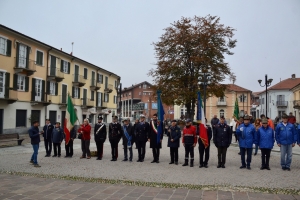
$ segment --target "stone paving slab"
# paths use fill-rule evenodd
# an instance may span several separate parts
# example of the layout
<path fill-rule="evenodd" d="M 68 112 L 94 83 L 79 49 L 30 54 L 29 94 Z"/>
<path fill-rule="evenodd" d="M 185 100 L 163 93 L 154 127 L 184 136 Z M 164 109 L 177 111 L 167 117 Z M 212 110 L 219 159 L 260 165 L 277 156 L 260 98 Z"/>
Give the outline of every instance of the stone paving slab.
<path fill-rule="evenodd" d="M 28 176 L 21 176 L 6 174 L 0 174 L 0 199 L 6 200 L 29 199 L 65 200 L 70 199 L 75 200 L 79 199 L 90 200 L 103 199 L 108 200 L 112 199 L 117 200 L 167 200 L 200 200 L 198 199 L 207 200 L 240 200 L 261 199 L 268 200 L 266 199 L 279 200 L 295 200 L 300 199 L 300 196 L 293 195 L 271 194 L 247 192 L 238 192 L 217 190 L 213 191 L 207 190 L 198 190 L 177 188 L 165 188 L 132 186 L 95 183 L 76 181 L 56 179 L 40 178 Z"/>

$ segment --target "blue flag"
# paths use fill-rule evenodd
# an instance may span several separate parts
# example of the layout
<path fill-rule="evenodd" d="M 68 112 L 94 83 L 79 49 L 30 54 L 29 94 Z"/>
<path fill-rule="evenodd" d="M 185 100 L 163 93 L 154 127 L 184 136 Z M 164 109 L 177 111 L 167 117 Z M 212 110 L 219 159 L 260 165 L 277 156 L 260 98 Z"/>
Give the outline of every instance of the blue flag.
<path fill-rule="evenodd" d="M 161 92 L 159 89 L 157 92 L 157 101 L 158 117 L 157 134 L 157 142 L 159 145 L 160 141 L 161 134 L 163 134 L 163 126 L 164 114 L 165 114 L 162 103 L 161 98 Z"/>

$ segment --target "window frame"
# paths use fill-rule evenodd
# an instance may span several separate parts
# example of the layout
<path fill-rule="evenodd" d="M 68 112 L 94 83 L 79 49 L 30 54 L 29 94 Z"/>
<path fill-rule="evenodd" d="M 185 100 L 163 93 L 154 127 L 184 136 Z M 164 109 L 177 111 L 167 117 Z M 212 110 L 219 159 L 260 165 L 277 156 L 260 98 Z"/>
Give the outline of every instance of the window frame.
<path fill-rule="evenodd" d="M 56 90 L 55 92 L 56 88 L 55 82 L 51 81 L 50 80 L 49 93 L 51 95 L 55 95 L 56 94 Z"/>
<path fill-rule="evenodd" d="M 1 53 L 1 50 L 0 53 L 1 55 L 5 55 L 6 57 L 7 47 L 7 38 L 4 37 L 0 35 L 0 48 L 1 46 L 1 39 L 3 39 L 4 43 L 4 53 Z"/>
<path fill-rule="evenodd" d="M 68 61 L 64 60 L 62 60 L 63 62 L 63 73 L 68 74 Z"/>
<path fill-rule="evenodd" d="M 79 87 L 74 87 L 74 97 L 72 98 L 78 99 L 79 97 Z"/>
<path fill-rule="evenodd" d="M 35 64 L 40 66 L 44 66 L 44 51 L 37 49 L 36 48 L 36 53 Z M 37 62 L 38 60 L 37 61 L 38 57 L 38 52 L 42 53 L 42 55 L 41 64 Z"/>
<path fill-rule="evenodd" d="M 17 87 L 17 91 L 25 91 L 26 83 L 26 77 L 27 76 L 18 74 Z M 23 88 L 24 89 L 20 89 L 20 88 L 19 84 L 20 86 L 19 82 L 21 81 L 20 78 L 23 78 L 23 84 L 22 82 Z"/>

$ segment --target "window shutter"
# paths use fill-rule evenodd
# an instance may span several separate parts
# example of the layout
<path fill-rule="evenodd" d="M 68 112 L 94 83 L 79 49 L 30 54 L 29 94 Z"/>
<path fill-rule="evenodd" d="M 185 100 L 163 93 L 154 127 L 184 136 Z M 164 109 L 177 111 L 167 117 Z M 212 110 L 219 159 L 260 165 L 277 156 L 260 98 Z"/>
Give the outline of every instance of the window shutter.
<path fill-rule="evenodd" d="M 107 102 L 109 102 L 109 93 L 105 94 L 107 95 Z"/>
<path fill-rule="evenodd" d="M 18 76 L 19 75 L 15 74 L 14 74 L 13 78 L 14 76 L 13 81 L 13 89 L 16 90 L 18 89 L 17 82 L 18 84 Z"/>
<path fill-rule="evenodd" d="M 25 77 L 25 92 L 28 92 L 29 90 L 29 77 Z M 36 85 L 34 84 L 33 84 L 34 86 Z"/>
<path fill-rule="evenodd" d="M 26 58 L 26 68 L 29 68 L 29 59 L 30 47 L 27 46 L 26 50 L 27 49 L 26 55 L 27 53 Z"/>
<path fill-rule="evenodd" d="M 97 82 L 100 82 L 100 75 L 101 74 L 97 73 Z"/>
<path fill-rule="evenodd" d="M 68 62 L 68 74 L 70 74 L 70 62 Z"/>
<path fill-rule="evenodd" d="M 72 98 L 74 98 L 74 90 L 75 90 L 73 86 L 72 88 Z"/>
<path fill-rule="evenodd" d="M 87 68 L 84 68 L 84 78 L 87 79 Z"/>
<path fill-rule="evenodd" d="M 50 81 L 47 81 L 47 91 L 46 89 L 47 94 L 50 94 Z"/>
<path fill-rule="evenodd" d="M 101 75 L 101 82 L 103 85 L 103 75 Z"/>
<path fill-rule="evenodd" d="M 99 92 L 96 92 L 96 107 L 98 107 L 98 102 Z"/>
<path fill-rule="evenodd" d="M 58 93 L 58 83 L 55 83 L 55 94 L 57 97 Z"/>
<path fill-rule="evenodd" d="M 61 62 L 60 71 L 63 72 L 64 70 L 63 65 L 64 61 L 62 59 Z"/>
<path fill-rule="evenodd" d="M 9 98 L 9 94 L 10 86 L 9 88 L 10 80 L 10 73 L 6 72 L 5 77 L 5 98 Z"/>
<path fill-rule="evenodd" d="M 80 99 L 80 90 L 82 89 L 78 88 L 78 99 Z"/>
<path fill-rule="evenodd" d="M 19 48 L 20 44 L 18 43 L 17 42 L 16 55 L 16 67 L 19 67 Z"/>
<path fill-rule="evenodd" d="M 42 84 L 41 97 L 41 101 L 45 101 L 45 80 L 42 80 Z"/>
<path fill-rule="evenodd" d="M 10 57 L 11 55 L 11 49 L 12 41 L 11 40 L 7 40 L 7 44 L 6 55 Z"/>
<path fill-rule="evenodd" d="M 103 93 L 101 93 L 101 105 L 102 107 L 102 102 L 105 102 L 103 97 Z"/>
<path fill-rule="evenodd" d="M 36 79 L 32 78 L 32 86 L 31 97 L 31 101 L 34 101 L 35 99 L 35 80 Z M 27 85 L 27 80 L 26 83 Z"/>
<path fill-rule="evenodd" d="M 94 101 L 94 91 L 91 91 L 91 100 Z"/>

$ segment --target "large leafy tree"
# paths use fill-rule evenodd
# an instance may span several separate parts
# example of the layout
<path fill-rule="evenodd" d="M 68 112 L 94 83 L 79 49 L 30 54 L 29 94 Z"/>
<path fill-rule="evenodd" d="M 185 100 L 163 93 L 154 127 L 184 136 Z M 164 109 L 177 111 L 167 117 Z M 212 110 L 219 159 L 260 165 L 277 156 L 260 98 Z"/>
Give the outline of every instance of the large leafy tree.
<path fill-rule="evenodd" d="M 165 33 L 161 36 L 159 41 L 153 44 L 155 48 L 156 57 L 157 59 L 156 68 L 150 70 L 148 75 L 153 77 L 154 85 L 154 89 L 160 89 L 162 92 L 162 98 L 163 102 L 169 105 L 174 104 L 180 105 L 185 104 L 187 111 L 187 117 L 193 118 L 195 111 L 195 107 L 197 95 L 196 94 L 198 90 L 203 91 L 199 81 L 203 80 L 203 74 L 211 70 L 211 82 L 207 88 L 207 97 L 214 95 L 219 97 L 224 95 L 225 85 L 220 84 L 226 77 L 231 74 L 230 68 L 224 59 L 224 55 L 234 55 L 230 49 L 235 47 L 237 41 L 233 37 L 233 28 L 226 26 L 220 23 L 220 18 L 209 15 L 205 17 L 199 17 L 187 18 L 183 17 L 179 20 L 173 23 L 165 29 Z"/>

